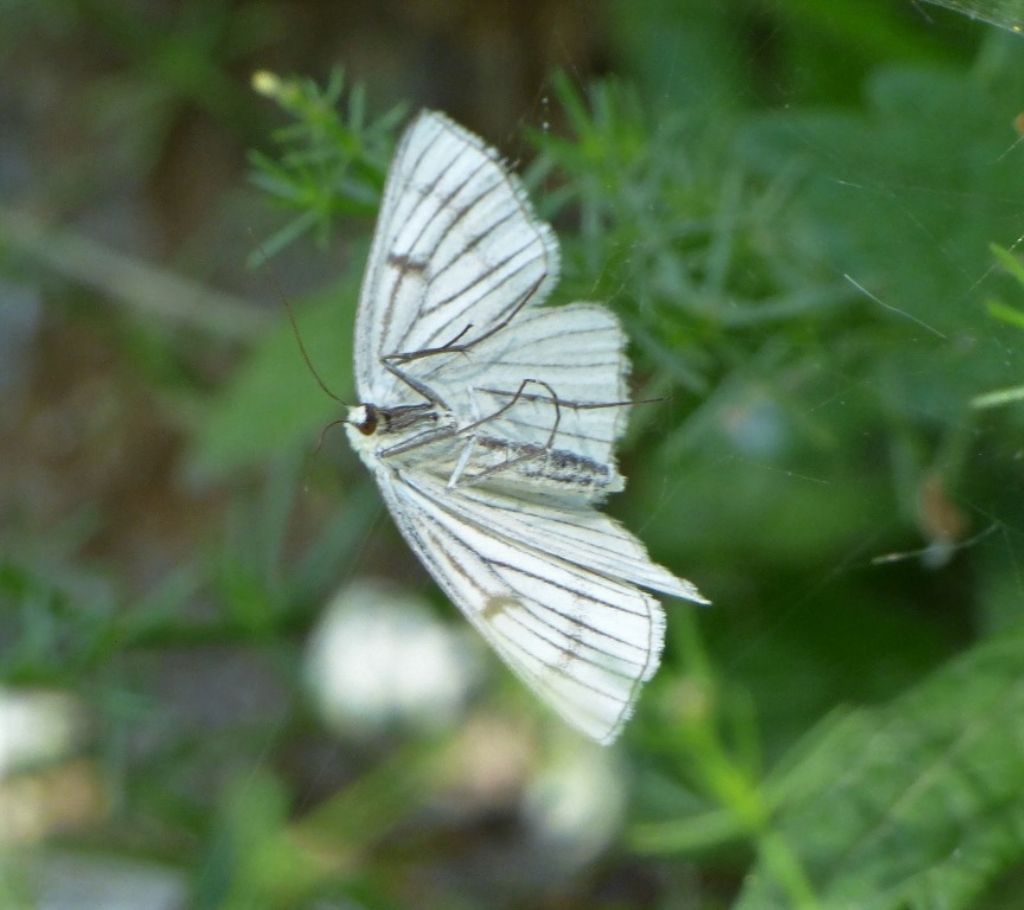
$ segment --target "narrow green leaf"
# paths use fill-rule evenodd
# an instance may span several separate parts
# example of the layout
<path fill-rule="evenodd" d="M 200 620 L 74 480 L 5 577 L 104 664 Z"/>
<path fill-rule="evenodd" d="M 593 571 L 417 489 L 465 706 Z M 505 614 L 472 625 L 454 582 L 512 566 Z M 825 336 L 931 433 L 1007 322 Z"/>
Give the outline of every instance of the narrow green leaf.
<path fill-rule="evenodd" d="M 1024 312 L 997 300 L 990 300 L 986 302 L 986 308 L 991 316 L 1019 328 L 1024 328 Z"/>
<path fill-rule="evenodd" d="M 990 249 L 993 255 L 1006 271 L 1020 283 L 1024 286 L 1024 264 L 1014 252 L 997 244 L 990 244 Z"/>

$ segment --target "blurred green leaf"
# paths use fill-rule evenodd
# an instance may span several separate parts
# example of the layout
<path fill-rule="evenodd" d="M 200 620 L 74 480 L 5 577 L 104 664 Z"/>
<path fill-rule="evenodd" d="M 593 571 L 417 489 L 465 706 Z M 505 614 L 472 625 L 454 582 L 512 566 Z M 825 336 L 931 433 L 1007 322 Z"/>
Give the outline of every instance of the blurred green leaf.
<path fill-rule="evenodd" d="M 1014 251 L 997 244 L 990 244 L 990 250 L 1004 270 L 1013 277 L 1018 284 L 1024 286 L 1024 265 Z"/>
<path fill-rule="evenodd" d="M 824 909 L 833 910 L 882 910 L 902 908 L 968 908 L 1005 871 L 1024 860 L 1024 729 L 1024 636 L 1018 631 L 1003 640 L 980 645 L 887 706 L 853 711 L 836 721 L 826 721 L 794 750 L 794 755 L 767 785 L 777 807 L 773 829 L 798 854 Z M 790 906 L 759 865 L 748 879 L 736 910 L 768 910 Z"/>
<path fill-rule="evenodd" d="M 201 477 L 211 478 L 263 463 L 269 458 L 316 446 L 317 436 L 331 420 L 340 418 L 342 405 L 330 399 L 318 386 L 304 361 L 290 321 L 283 318 L 277 327 L 258 342 L 228 383 L 196 414 L 191 469 Z M 355 294 L 351 276 L 294 308 L 298 332 L 313 365 L 333 393 L 344 402 L 356 403 L 352 400 L 351 355 Z"/>
<path fill-rule="evenodd" d="M 316 883 L 318 875 L 313 861 L 293 844 L 286 829 L 287 797 L 281 782 L 269 773 L 255 770 L 236 779 L 229 788 L 212 847 L 203 864 L 194 897 L 196 908 L 222 908 L 226 910 L 248 910 L 253 907 L 272 908 L 294 908 L 296 899 Z"/>
<path fill-rule="evenodd" d="M 1013 307 L 996 300 L 986 301 L 986 309 L 991 316 L 1018 328 L 1024 328 L 1024 312 Z"/>
<path fill-rule="evenodd" d="M 869 78 L 864 113 L 830 110 L 770 113 L 755 119 L 743 136 L 747 165 L 765 179 L 800 161 L 805 172 L 797 202 L 813 227 L 814 237 L 806 236 L 807 250 L 836 275 L 849 275 L 884 304 L 864 295 L 850 296 L 858 311 L 857 330 L 875 335 L 872 369 L 879 378 L 887 372 L 890 380 L 875 383 L 885 409 L 919 423 L 924 414 L 952 419 L 966 407 L 965 387 L 984 388 L 1006 378 L 1006 359 L 985 325 L 979 299 L 999 277 L 991 267 L 990 244 L 1012 242 L 1020 234 L 1019 207 L 1004 191 L 1014 182 L 1019 165 L 1011 130 L 1024 86 L 1019 68 L 999 62 L 995 72 L 980 69 L 968 77 L 944 70 L 903 67 L 881 68 Z M 950 141 L 951 123 L 972 142 Z"/>
<path fill-rule="evenodd" d="M 1024 32 L 1024 0 L 925 0 L 963 14 L 973 19 L 980 19 L 1019 34 Z"/>

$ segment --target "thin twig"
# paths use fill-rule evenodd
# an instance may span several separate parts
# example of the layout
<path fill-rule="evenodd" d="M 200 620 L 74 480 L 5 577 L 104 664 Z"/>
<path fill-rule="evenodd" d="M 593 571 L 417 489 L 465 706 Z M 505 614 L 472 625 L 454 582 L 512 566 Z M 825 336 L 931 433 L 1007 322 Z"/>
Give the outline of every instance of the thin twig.
<path fill-rule="evenodd" d="M 138 312 L 234 341 L 247 341 L 261 334 L 272 321 L 270 315 L 242 299 L 213 290 L 108 247 L 70 229 L 50 227 L 26 212 L 0 206 L 0 245 L 6 245 L 65 277 L 101 292 L 112 300 Z"/>

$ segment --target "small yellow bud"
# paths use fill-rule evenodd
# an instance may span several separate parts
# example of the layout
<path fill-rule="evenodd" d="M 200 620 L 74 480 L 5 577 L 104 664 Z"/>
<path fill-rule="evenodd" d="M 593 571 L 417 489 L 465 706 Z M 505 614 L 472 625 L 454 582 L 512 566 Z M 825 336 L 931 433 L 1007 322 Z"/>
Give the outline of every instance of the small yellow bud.
<path fill-rule="evenodd" d="M 266 70 L 259 70 L 254 72 L 251 78 L 251 84 L 254 91 L 268 98 L 277 99 L 282 89 L 282 81 L 276 74 Z"/>

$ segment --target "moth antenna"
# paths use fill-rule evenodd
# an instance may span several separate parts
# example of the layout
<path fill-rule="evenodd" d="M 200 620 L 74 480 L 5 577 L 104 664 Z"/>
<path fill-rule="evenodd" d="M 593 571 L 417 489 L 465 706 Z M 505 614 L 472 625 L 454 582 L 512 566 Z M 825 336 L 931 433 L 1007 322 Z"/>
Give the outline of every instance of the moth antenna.
<path fill-rule="evenodd" d="M 334 427 L 346 423 L 346 419 L 337 419 L 327 424 L 321 431 L 317 445 L 314 450 L 313 454 L 318 455 L 324 443 L 327 432 Z"/>
<path fill-rule="evenodd" d="M 320 388 L 327 396 L 341 404 L 345 404 L 344 400 L 331 390 L 316 369 L 304 343 L 290 302 L 285 294 L 268 255 L 259 240 L 254 237 L 250 228 L 250 235 L 260 255 L 263 265 L 267 268 L 270 280 L 279 301 L 283 306 L 287 314 L 296 341 L 304 362 Z"/>

